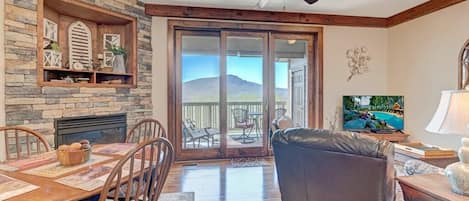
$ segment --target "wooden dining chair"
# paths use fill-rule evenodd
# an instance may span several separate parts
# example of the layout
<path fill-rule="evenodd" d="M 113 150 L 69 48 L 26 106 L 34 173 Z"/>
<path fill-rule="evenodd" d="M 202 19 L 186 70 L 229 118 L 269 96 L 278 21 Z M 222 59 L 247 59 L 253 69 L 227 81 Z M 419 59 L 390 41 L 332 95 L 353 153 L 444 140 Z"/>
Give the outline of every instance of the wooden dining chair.
<path fill-rule="evenodd" d="M 161 137 L 167 138 L 167 135 L 165 130 L 161 123 L 157 120 L 153 119 L 144 119 L 138 123 L 131 129 L 126 138 L 126 142 L 129 143 L 141 143 L 141 142 Z"/>
<path fill-rule="evenodd" d="M 43 135 L 28 128 L 16 126 L 10 127 L 0 127 L 0 135 L 4 135 L 5 145 L 6 160 L 17 160 L 30 157 L 30 156 L 50 151 L 51 150 L 50 146 L 43 136 Z"/>
<path fill-rule="evenodd" d="M 99 201 L 112 200 L 116 201 L 121 200 L 127 200 L 157 201 L 167 177 L 171 166 L 174 161 L 174 149 L 171 143 L 165 138 L 157 138 L 142 143 L 125 155 L 117 164 L 111 172 L 105 183 L 100 195 Z"/>

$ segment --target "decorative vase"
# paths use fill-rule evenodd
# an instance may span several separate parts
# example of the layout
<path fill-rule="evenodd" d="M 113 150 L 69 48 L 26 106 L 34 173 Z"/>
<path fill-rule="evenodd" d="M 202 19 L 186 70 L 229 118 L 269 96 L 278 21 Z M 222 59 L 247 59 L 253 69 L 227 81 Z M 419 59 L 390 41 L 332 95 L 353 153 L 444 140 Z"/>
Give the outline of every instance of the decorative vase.
<path fill-rule="evenodd" d="M 462 147 L 459 149 L 458 154 L 460 161 L 452 164 L 446 167 L 445 173 L 449 179 L 450 184 L 453 192 L 457 193 L 462 195 L 469 196 L 469 138 L 462 138 Z"/>
<path fill-rule="evenodd" d="M 292 119 L 286 115 L 287 110 L 285 109 L 277 109 L 276 112 L 276 117 L 273 121 L 274 124 L 276 125 L 277 129 L 282 129 L 291 128 L 294 126 L 293 123 Z"/>
<path fill-rule="evenodd" d="M 115 55 L 113 61 L 113 72 L 116 73 L 126 73 L 125 64 L 125 62 L 124 55 Z"/>

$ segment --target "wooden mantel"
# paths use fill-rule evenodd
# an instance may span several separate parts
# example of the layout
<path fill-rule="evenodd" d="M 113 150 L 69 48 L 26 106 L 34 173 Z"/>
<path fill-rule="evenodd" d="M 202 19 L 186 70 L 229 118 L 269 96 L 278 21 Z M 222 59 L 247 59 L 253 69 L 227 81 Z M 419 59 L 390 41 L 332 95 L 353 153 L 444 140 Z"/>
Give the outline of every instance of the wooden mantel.
<path fill-rule="evenodd" d="M 432 0 L 409 9 L 390 17 L 386 18 L 351 16 L 335 15 L 317 14 L 290 12 L 280 12 L 253 10 L 226 9 L 222 8 L 193 7 L 189 6 L 180 6 L 153 4 L 145 4 L 145 14 L 153 16 L 206 19 L 223 20 L 254 21 L 259 22 L 293 23 L 304 24 L 329 25 L 346 26 L 367 27 L 388 28 L 437 11 L 442 9 L 465 1 L 466 0 Z"/>

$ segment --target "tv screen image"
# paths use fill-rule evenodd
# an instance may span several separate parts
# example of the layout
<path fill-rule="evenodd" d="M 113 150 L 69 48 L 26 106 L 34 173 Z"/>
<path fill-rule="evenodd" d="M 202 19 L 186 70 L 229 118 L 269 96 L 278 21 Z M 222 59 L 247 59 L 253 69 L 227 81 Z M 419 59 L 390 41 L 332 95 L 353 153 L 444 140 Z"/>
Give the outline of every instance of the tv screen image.
<path fill-rule="evenodd" d="M 394 130 L 399 131 L 404 129 L 404 100 L 403 96 L 343 96 L 343 126 L 344 130 L 355 131 L 385 130 Z"/>

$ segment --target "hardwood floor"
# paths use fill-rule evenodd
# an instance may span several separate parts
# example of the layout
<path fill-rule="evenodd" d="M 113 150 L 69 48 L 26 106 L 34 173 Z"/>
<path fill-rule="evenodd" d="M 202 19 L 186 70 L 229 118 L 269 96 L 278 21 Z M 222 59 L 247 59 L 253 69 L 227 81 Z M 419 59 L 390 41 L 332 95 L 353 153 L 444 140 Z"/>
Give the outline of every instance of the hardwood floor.
<path fill-rule="evenodd" d="M 192 162 L 178 163 L 173 166 L 170 172 L 164 188 L 163 192 L 195 192 L 195 201 L 281 201 L 276 172 L 273 159 L 265 158 L 266 164 L 253 167 L 233 167 L 230 160 L 226 160 L 202 162 Z"/>

